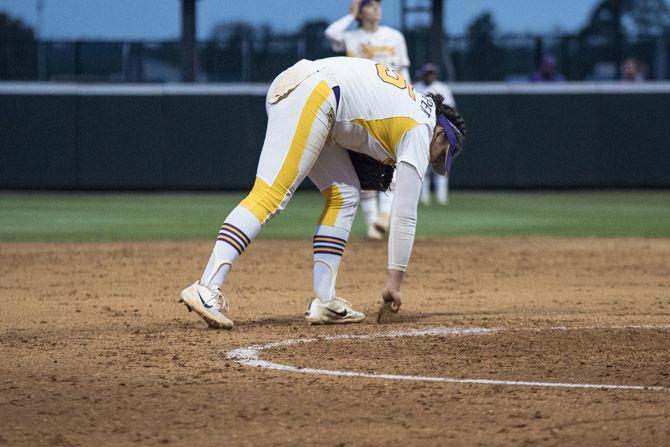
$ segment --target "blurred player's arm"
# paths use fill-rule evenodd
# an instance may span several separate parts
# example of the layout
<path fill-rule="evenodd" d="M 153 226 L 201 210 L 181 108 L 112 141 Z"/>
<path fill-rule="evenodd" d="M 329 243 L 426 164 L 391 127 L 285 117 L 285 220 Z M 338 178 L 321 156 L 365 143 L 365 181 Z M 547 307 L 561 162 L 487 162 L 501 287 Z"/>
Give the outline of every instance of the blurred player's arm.
<path fill-rule="evenodd" d="M 324 34 L 331 44 L 331 48 L 335 51 L 342 52 L 346 51 L 346 47 L 344 37 L 346 29 L 354 22 L 357 15 L 358 15 L 360 0 L 352 0 L 350 8 L 349 14 L 334 22 L 326 29 Z"/>

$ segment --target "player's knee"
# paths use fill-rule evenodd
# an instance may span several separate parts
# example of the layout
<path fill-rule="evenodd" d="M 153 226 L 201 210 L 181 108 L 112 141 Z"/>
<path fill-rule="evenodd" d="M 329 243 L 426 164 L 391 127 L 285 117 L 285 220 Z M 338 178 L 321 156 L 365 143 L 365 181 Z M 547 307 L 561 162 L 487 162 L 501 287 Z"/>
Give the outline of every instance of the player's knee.
<path fill-rule="evenodd" d="M 262 223 L 279 214 L 285 207 L 291 195 L 288 190 L 277 185 L 269 185 L 261 179 L 257 177 L 256 181 L 252 190 L 240 204 L 252 212 L 258 219 Z"/>
<path fill-rule="evenodd" d="M 324 208 L 321 216 L 319 220 L 320 225 L 336 226 L 343 221 L 341 220 L 356 211 L 360 198 L 359 191 L 355 188 L 344 185 L 333 185 L 322 190 L 321 192 L 325 200 Z"/>

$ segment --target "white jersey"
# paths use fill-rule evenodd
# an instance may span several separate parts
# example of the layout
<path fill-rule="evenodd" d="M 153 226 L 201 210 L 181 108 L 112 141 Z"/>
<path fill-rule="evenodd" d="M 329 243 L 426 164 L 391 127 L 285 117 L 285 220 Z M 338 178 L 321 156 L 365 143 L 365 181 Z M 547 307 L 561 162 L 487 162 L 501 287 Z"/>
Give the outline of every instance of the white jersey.
<path fill-rule="evenodd" d="M 314 61 L 316 64 L 324 68 L 328 75 L 340 88 L 340 98 L 332 133 L 333 140 L 342 147 L 368 155 L 383 163 L 399 163 L 404 161 L 414 166 L 422 176 L 429 164 L 429 145 L 433 136 L 436 120 L 434 103 L 430 99 L 415 91 L 411 83 L 384 65 L 360 58 L 336 57 Z"/>
<path fill-rule="evenodd" d="M 334 203 L 359 194 L 358 178 L 345 149 L 365 154 L 383 163 L 395 163 L 397 168 L 393 202 L 390 215 L 389 246 L 389 269 L 405 270 L 410 257 L 415 234 L 417 207 L 423 177 L 429 164 L 430 146 L 436 124 L 435 105 L 431 99 L 417 92 L 404 77 L 382 64 L 361 58 L 337 57 L 314 61 L 302 60 L 278 76 L 272 84 L 267 94 L 268 125 L 254 189 L 244 204 L 261 223 L 283 208 L 298 184 L 293 179 L 307 174 L 321 191 L 336 196 Z M 348 228 L 356 210 L 344 207 L 324 214 L 320 221 L 323 226 Z M 286 194 L 272 192 L 282 185 L 291 185 Z M 300 170 L 309 167 L 309 173 Z"/>
<path fill-rule="evenodd" d="M 348 15 L 331 24 L 324 33 L 329 40 L 334 51 L 345 51 L 347 56 L 369 59 L 381 63 L 398 72 L 409 80 L 408 68 L 410 64 L 405 39 L 401 32 L 386 26 L 381 26 L 373 33 L 360 28 L 350 31 L 345 31 L 355 20 L 354 15 Z"/>
<path fill-rule="evenodd" d="M 450 106 L 455 107 L 455 100 L 452 92 L 448 85 L 444 83 L 439 81 L 435 81 L 429 85 L 427 85 L 420 81 L 414 84 L 416 90 L 421 93 L 425 94 L 432 93 L 441 95 L 445 99 L 445 103 Z"/>

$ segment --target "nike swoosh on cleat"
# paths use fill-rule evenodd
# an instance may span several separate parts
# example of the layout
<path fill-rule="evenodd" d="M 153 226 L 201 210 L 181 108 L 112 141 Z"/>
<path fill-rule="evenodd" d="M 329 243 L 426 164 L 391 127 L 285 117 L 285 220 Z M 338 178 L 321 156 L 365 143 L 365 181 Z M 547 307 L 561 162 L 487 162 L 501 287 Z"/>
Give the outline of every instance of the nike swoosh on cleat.
<path fill-rule="evenodd" d="M 201 301 L 201 302 L 205 308 L 209 309 L 213 307 L 215 305 L 208 305 L 203 299 L 200 293 L 198 291 L 198 295 Z"/>
<path fill-rule="evenodd" d="M 338 316 L 342 318 L 346 317 L 348 314 L 346 309 L 345 308 L 343 312 L 338 312 L 329 308 L 326 309 Z"/>

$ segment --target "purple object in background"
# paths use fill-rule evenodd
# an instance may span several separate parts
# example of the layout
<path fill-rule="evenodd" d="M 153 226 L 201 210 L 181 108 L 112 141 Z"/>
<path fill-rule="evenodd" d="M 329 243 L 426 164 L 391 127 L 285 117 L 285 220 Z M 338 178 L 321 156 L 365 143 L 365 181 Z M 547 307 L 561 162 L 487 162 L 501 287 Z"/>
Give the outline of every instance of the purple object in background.
<path fill-rule="evenodd" d="M 361 0 L 359 7 L 360 8 L 362 8 L 372 1 L 374 0 Z M 381 0 L 376 0 L 380 3 L 381 3 Z"/>
<path fill-rule="evenodd" d="M 557 72 L 557 62 L 554 56 L 550 55 L 546 55 L 542 57 L 541 63 L 536 72 L 530 74 L 529 81 L 534 82 L 557 82 L 566 80 L 561 74 Z"/>

